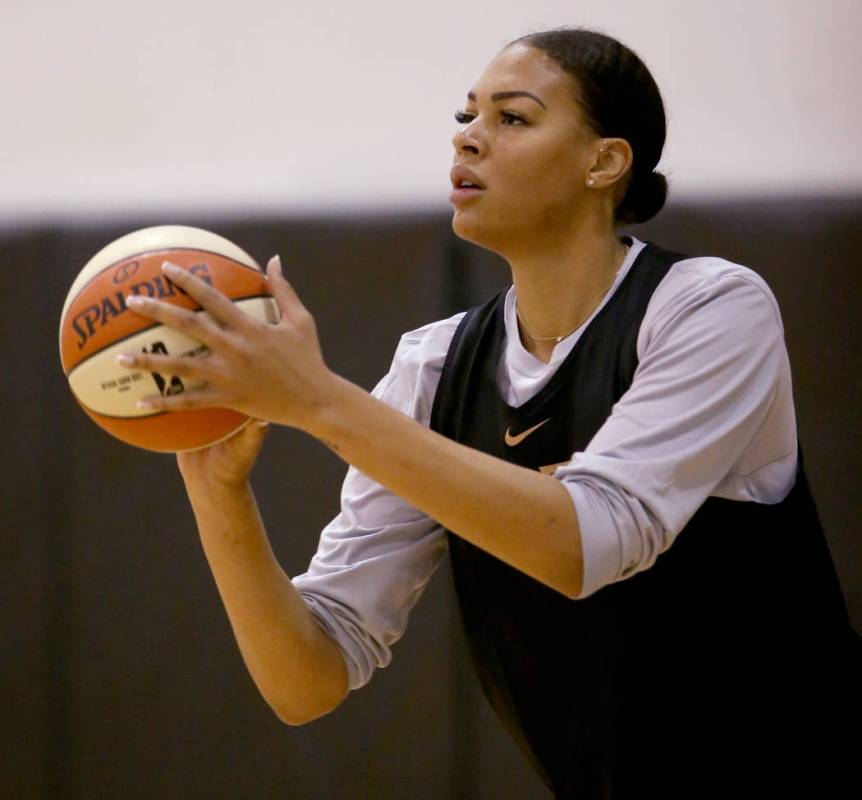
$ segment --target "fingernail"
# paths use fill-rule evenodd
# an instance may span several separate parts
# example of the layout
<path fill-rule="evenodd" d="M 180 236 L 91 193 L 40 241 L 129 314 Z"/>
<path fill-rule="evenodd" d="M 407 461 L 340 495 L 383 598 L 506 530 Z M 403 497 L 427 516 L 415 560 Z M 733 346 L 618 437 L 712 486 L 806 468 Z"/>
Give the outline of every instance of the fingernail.
<path fill-rule="evenodd" d="M 133 308 L 142 306 L 144 302 L 144 298 L 143 298 L 138 295 L 131 295 L 126 298 L 126 305 Z"/>
<path fill-rule="evenodd" d="M 162 265 L 162 269 L 164 272 L 176 274 L 181 269 L 176 265 L 170 262 L 166 261 Z"/>
<path fill-rule="evenodd" d="M 273 259 L 275 263 L 277 269 L 280 274 L 282 273 L 282 265 L 281 260 L 279 255 L 275 255 Z"/>
<path fill-rule="evenodd" d="M 134 357 L 127 354 L 121 354 L 116 357 L 117 363 L 122 366 L 132 366 L 134 363 Z"/>
<path fill-rule="evenodd" d="M 140 409 L 149 409 L 153 408 L 153 404 L 150 400 L 142 399 L 137 401 L 136 406 Z"/>

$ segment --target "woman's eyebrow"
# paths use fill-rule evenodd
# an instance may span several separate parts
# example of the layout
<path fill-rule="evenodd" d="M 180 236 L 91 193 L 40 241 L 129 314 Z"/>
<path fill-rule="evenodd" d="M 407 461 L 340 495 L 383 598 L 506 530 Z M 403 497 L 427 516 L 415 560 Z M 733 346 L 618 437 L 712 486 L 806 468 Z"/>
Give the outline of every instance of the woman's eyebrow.
<path fill-rule="evenodd" d="M 533 100 L 547 110 L 545 104 L 538 97 L 527 91 L 520 90 L 518 91 L 505 91 L 497 92 L 491 95 L 492 102 L 496 102 L 515 97 L 527 97 Z M 476 102 L 476 94 L 470 90 L 467 95 L 468 100 Z"/>

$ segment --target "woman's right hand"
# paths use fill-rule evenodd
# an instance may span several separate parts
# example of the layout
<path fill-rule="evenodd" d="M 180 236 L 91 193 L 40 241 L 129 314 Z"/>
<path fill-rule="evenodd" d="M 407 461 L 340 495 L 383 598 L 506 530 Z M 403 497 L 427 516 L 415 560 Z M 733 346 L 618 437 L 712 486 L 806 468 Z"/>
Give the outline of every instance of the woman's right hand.
<path fill-rule="evenodd" d="M 269 424 L 261 420 L 253 419 L 230 438 L 205 448 L 177 453 L 177 462 L 183 478 L 187 485 L 207 485 L 211 487 L 236 487 L 245 483 L 263 443 Z"/>

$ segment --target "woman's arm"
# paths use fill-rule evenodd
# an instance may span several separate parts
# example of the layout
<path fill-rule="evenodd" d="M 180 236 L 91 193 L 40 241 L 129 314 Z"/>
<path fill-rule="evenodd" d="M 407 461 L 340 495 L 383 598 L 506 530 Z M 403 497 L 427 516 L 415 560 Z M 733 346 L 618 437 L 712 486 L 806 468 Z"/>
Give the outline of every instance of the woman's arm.
<path fill-rule="evenodd" d="M 305 723 L 333 710 L 348 693 L 346 664 L 337 645 L 319 625 L 274 556 L 246 475 L 263 439 L 263 425 L 253 422 L 231 439 L 205 450 L 179 454 L 178 460 L 196 519 L 203 548 L 246 666 L 264 698 L 283 722 L 294 725 Z"/>
<path fill-rule="evenodd" d="M 304 430 L 319 439 L 349 463 L 461 537 L 548 586 L 573 599 L 580 594 L 583 574 L 578 521 L 569 493 L 554 477 L 511 463 L 450 440 L 380 402 L 349 381 L 335 375 L 326 402 Z"/>
<path fill-rule="evenodd" d="M 271 259 L 268 271 L 270 288 L 279 305 L 282 320 L 274 326 L 247 317 L 225 297 L 184 270 L 165 264 L 166 275 L 201 304 L 214 321 L 159 301 L 138 297 L 129 299 L 130 308 L 187 333 L 210 347 L 209 357 L 193 358 L 131 354 L 122 357 L 124 366 L 204 379 L 206 387 L 200 391 L 150 399 L 150 407 L 164 410 L 211 406 L 231 407 L 254 416 L 301 429 L 327 443 L 339 456 L 461 537 L 569 597 L 575 598 L 581 591 L 583 569 L 578 520 L 570 496 L 556 479 L 493 457 L 443 437 L 374 398 L 360 388 L 330 371 L 323 361 L 313 319 L 282 275 L 278 259 Z"/>

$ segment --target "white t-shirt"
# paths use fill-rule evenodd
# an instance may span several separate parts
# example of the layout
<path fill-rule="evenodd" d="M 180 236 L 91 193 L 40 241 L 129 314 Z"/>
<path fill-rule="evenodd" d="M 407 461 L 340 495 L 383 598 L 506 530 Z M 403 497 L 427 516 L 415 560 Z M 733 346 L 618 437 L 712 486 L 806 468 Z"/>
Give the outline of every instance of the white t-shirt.
<path fill-rule="evenodd" d="M 583 452 L 578 452 L 554 473 L 572 496 L 580 526 L 584 563 L 583 597 L 650 567 L 709 496 L 774 504 L 786 497 L 795 479 L 797 444 L 790 369 L 778 306 L 767 284 L 752 270 L 717 257 L 696 257 L 675 263 L 656 289 L 648 305 L 637 339 L 638 365 L 631 385 Z M 391 662 L 391 645 L 403 635 L 410 612 L 448 548 L 441 525 L 351 466 L 342 488 L 340 513 L 322 530 L 319 546 L 306 572 L 292 581 L 324 629 L 338 642 L 345 656 L 351 690 L 366 684 L 375 669 Z M 453 335 L 465 312 L 403 334 L 389 371 L 373 390 L 374 396 L 427 426 L 443 363 Z M 613 295 L 645 244 L 630 236 L 631 246 L 609 293 L 580 328 L 556 345 L 549 364 L 538 360 L 522 346 L 516 321 L 514 288 L 509 287 L 505 307 L 505 344 L 497 375 L 498 391 L 510 406 L 518 407 L 543 388 L 594 317 Z"/>

